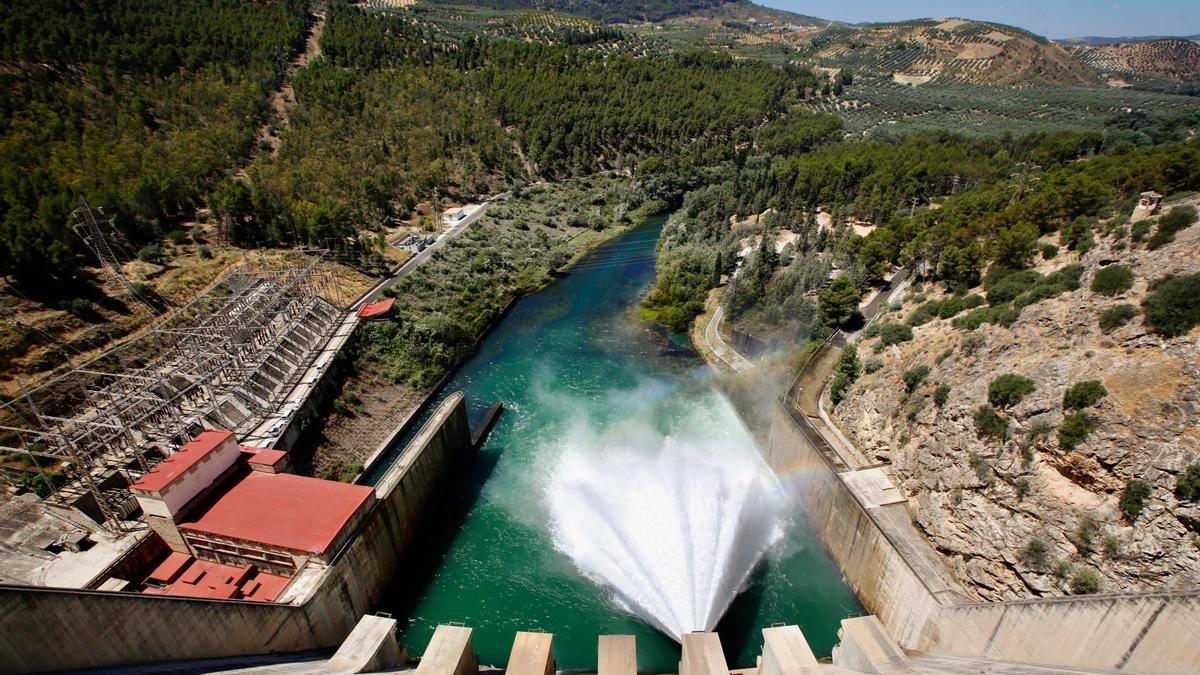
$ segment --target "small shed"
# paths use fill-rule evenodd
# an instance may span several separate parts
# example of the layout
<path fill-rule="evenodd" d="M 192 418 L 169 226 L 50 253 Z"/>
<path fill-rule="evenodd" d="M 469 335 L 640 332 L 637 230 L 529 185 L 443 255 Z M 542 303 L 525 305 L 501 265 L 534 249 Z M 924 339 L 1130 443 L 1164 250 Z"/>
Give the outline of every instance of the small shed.
<path fill-rule="evenodd" d="M 373 303 L 366 303 L 358 312 L 358 317 L 365 320 L 389 320 L 394 316 L 395 298 L 388 298 L 382 301 Z"/>

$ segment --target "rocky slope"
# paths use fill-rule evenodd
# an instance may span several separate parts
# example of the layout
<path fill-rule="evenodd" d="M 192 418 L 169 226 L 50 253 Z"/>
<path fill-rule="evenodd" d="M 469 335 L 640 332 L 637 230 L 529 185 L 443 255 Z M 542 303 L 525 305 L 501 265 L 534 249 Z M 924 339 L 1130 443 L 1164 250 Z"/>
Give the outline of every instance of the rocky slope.
<path fill-rule="evenodd" d="M 881 369 L 861 377 L 835 411 L 840 423 L 870 458 L 890 462 L 895 479 L 909 497 L 914 519 L 965 586 L 987 600 L 1069 593 L 1071 579 L 1088 567 L 1098 574 L 1100 592 L 1193 587 L 1200 583 L 1200 505 L 1175 498 L 1176 475 L 1200 459 L 1200 327 L 1181 337 L 1165 339 L 1147 330 L 1139 316 L 1107 335 L 1097 325 L 1099 313 L 1118 304 L 1140 305 L 1151 281 L 1165 275 L 1200 272 L 1200 224 L 1178 234 L 1176 241 L 1154 252 L 1105 239 L 1080 259 L 1071 253 L 1039 265 L 1044 273 L 1078 260 L 1084 267 L 1082 288 L 1028 306 L 1010 328 L 986 324 L 971 332 L 955 329 L 949 320 L 938 319 L 914 329 L 914 340 L 877 351 L 878 339 L 864 341 L 859 350 L 861 360 L 881 359 Z M 988 382 L 1007 372 L 1032 378 L 1037 389 L 1002 414 L 1010 429 L 1004 442 L 979 439 L 972 414 L 987 401 Z M 1076 382 L 1096 379 L 1102 380 L 1109 394 L 1086 412 L 1096 424 L 1090 435 L 1073 452 L 1062 448 L 1054 431 L 1064 420 L 1063 393 Z M 1134 287 L 1116 298 L 1088 290 L 1097 268 L 1117 261 L 1134 269 Z M 1144 512 L 1131 523 L 1118 508 L 1119 493 L 1132 478 L 1148 481 L 1153 487 Z M 931 368 L 928 377 L 911 396 L 904 396 L 903 372 L 921 364 Z M 932 394 L 942 382 L 952 387 L 944 406 L 936 406 Z M 906 318 L 917 304 L 910 300 L 892 320 Z M 1045 545 L 1042 555 L 1029 555 L 1031 540 Z"/>

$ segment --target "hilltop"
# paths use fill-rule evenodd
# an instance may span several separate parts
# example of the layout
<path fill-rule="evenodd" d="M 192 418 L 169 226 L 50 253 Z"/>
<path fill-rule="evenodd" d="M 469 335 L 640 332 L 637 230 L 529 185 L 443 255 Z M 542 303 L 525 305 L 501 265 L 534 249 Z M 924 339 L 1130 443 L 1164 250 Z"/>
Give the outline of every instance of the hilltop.
<path fill-rule="evenodd" d="M 1068 46 L 1069 52 L 1082 63 L 1102 73 L 1111 75 L 1110 82 L 1119 84 L 1121 75 L 1138 75 L 1180 81 L 1192 81 L 1200 79 L 1200 44 L 1189 39 L 1168 38 L 1148 41 L 1134 41 L 1103 45 L 1073 44 Z"/>
<path fill-rule="evenodd" d="M 1077 61 L 1062 47 L 1024 30 L 1001 24 L 953 18 L 941 20 L 924 19 L 906 22 L 873 24 L 857 26 L 832 26 L 808 37 L 807 42 L 811 55 L 825 65 L 850 67 L 908 84 L 921 84 L 930 82 L 1009 85 L 1032 81 L 1062 84 L 1094 84 L 1099 81 L 1095 73 Z"/>

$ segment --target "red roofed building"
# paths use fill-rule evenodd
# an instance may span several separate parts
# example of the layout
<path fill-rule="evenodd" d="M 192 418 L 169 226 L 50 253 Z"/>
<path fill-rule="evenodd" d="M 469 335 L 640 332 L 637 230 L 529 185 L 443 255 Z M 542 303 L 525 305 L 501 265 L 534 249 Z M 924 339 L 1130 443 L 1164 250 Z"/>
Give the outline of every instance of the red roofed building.
<path fill-rule="evenodd" d="M 165 584 L 174 589 L 182 581 L 187 593 L 212 594 L 234 593 L 246 579 L 230 584 L 205 586 L 206 590 L 186 589 L 189 558 L 243 569 L 252 566 L 273 574 L 290 576 L 313 557 L 327 563 L 352 534 L 376 501 L 373 488 L 287 474 L 291 467 L 288 452 L 238 445 L 232 432 L 206 430 L 131 486 L 152 528 L 173 551 L 146 580 L 161 589 Z M 270 592 L 275 582 L 260 583 L 259 596 Z"/>
<path fill-rule="evenodd" d="M 372 320 L 381 320 L 390 319 L 393 313 L 395 304 L 395 298 L 388 298 L 382 301 L 374 303 L 366 303 L 358 312 L 358 316 L 363 319 Z"/>
<path fill-rule="evenodd" d="M 234 565 L 253 564 L 268 570 L 290 573 L 299 568 L 307 558 L 315 557 L 327 562 L 348 538 L 374 502 L 373 488 L 293 475 L 250 471 L 208 504 L 195 510 L 179 527 L 184 539 L 197 557 Z"/>

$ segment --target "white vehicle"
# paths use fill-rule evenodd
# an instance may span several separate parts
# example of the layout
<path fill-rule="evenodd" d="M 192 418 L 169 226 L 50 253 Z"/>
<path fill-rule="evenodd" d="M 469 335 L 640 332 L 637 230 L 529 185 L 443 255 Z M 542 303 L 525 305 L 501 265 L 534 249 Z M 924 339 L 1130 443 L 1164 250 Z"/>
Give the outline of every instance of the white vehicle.
<path fill-rule="evenodd" d="M 286 424 L 286 420 L 277 420 L 268 430 L 269 435 L 275 435 L 282 431 Z"/>

